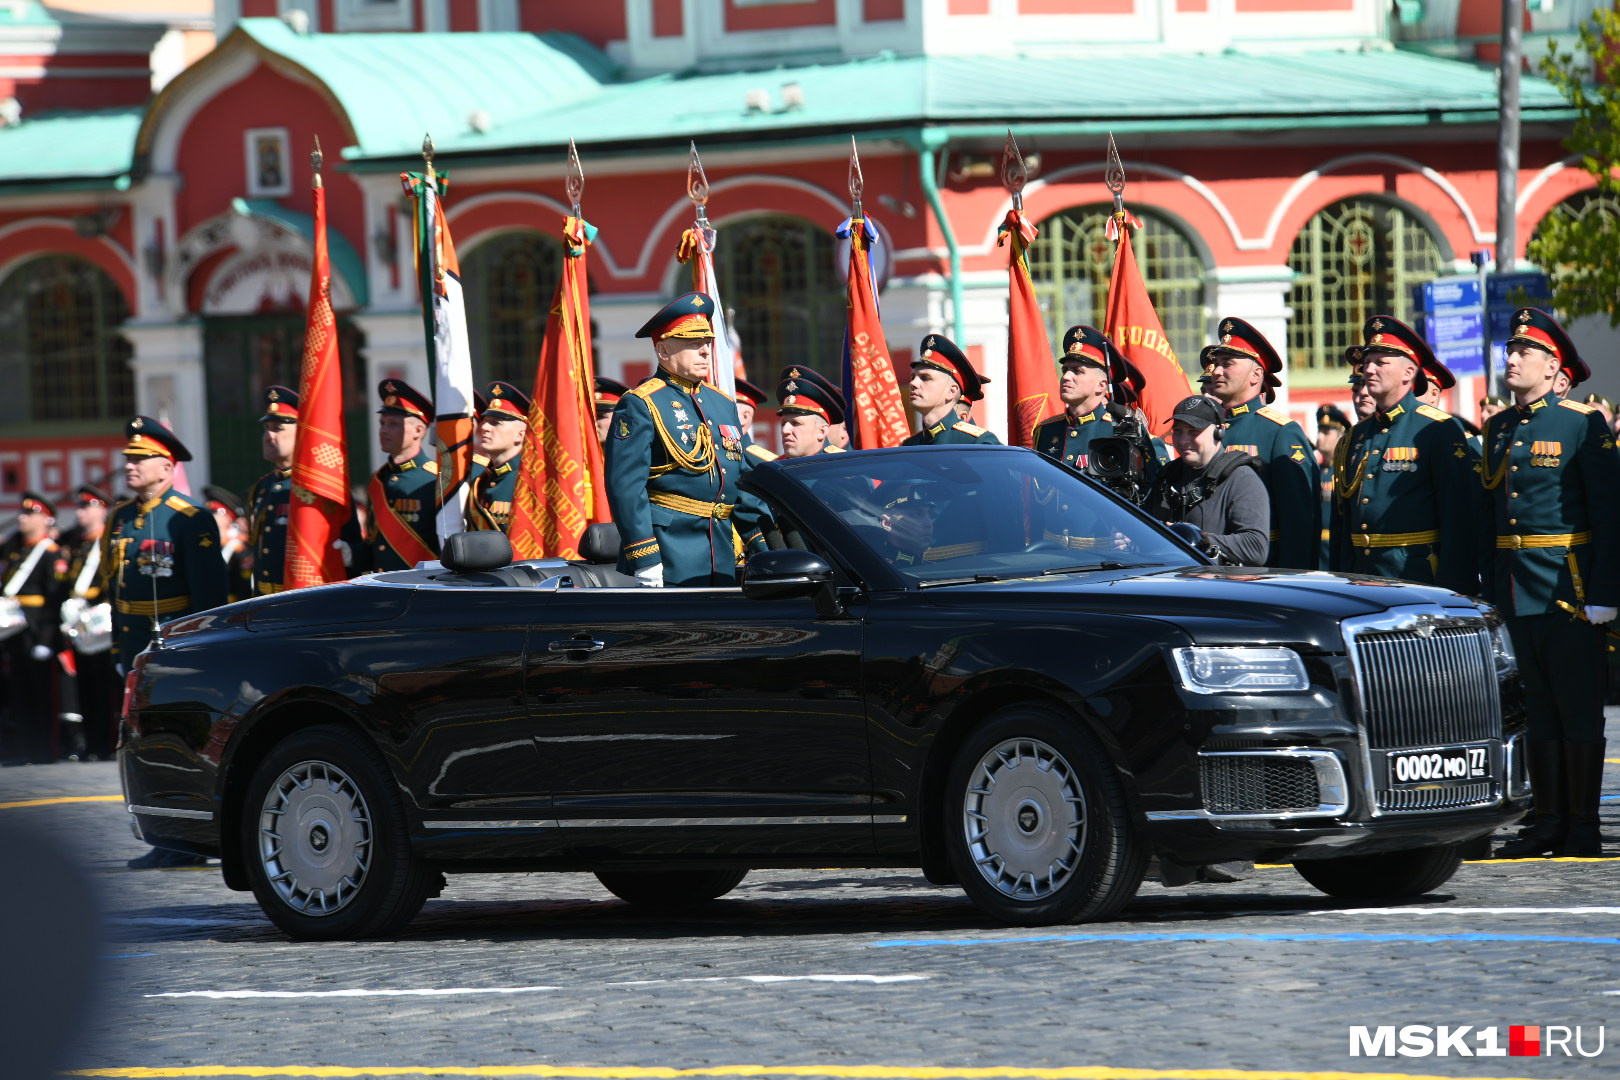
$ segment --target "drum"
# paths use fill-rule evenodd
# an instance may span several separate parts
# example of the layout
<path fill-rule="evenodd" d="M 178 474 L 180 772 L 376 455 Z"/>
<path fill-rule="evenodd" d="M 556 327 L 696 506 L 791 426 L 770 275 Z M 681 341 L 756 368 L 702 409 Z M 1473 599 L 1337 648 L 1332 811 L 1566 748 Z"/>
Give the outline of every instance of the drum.
<path fill-rule="evenodd" d="M 75 597 L 63 602 L 61 612 L 63 634 L 68 638 L 76 652 L 82 655 L 91 655 L 107 651 L 112 645 L 112 616 L 110 603 L 91 604 L 83 598 Z"/>
<path fill-rule="evenodd" d="M 21 604 L 13 597 L 0 595 L 0 641 L 16 635 L 27 628 L 27 621 Z"/>

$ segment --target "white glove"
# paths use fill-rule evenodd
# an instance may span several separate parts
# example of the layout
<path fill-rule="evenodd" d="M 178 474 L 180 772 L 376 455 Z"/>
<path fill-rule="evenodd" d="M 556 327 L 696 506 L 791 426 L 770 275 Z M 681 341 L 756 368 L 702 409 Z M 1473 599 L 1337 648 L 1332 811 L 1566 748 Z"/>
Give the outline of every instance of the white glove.
<path fill-rule="evenodd" d="M 660 588 L 664 587 L 663 571 L 661 563 L 635 571 L 634 575 L 638 584 L 643 587 Z"/>
<path fill-rule="evenodd" d="M 31 654 L 33 660 L 38 661 L 45 661 L 50 659 L 53 655 L 50 647 L 42 644 L 38 644 L 32 647 Z M 1613 614 L 1612 609 L 1606 609 L 1611 611 L 1610 618 Z"/>
<path fill-rule="evenodd" d="M 341 538 L 332 542 L 332 548 L 340 552 L 343 564 L 347 568 L 352 568 L 353 562 L 353 554 L 350 545 Z"/>
<path fill-rule="evenodd" d="M 1585 606 L 1585 614 L 1588 620 L 1595 625 L 1602 625 L 1615 619 L 1620 612 L 1620 608 L 1601 606 L 1589 606 Z"/>

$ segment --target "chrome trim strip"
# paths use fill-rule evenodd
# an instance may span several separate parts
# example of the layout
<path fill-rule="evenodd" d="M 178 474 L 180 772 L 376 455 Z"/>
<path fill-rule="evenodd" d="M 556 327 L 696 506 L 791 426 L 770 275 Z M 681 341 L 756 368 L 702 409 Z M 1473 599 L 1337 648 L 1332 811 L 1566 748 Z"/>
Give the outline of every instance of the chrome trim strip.
<path fill-rule="evenodd" d="M 216 816 L 214 811 L 191 810 L 166 807 L 159 807 L 128 804 L 127 811 L 132 814 L 140 814 L 148 816 L 163 817 L 194 820 L 212 820 Z"/>
<path fill-rule="evenodd" d="M 1220 813 L 1206 810 L 1201 812 L 1212 820 L 1289 820 L 1307 818 L 1339 816 L 1349 810 L 1349 786 L 1338 753 L 1329 749 L 1292 747 L 1288 748 L 1219 751 L 1200 751 L 1198 757 L 1264 757 L 1306 760 L 1313 765 L 1319 790 L 1319 804 L 1314 810 L 1305 810 L 1259 813 Z"/>
<path fill-rule="evenodd" d="M 428 820 L 423 822 L 424 828 L 431 829 L 553 829 L 558 827 L 558 822 L 554 819 L 516 819 L 506 820 L 484 819 L 472 820 Z"/>
<path fill-rule="evenodd" d="M 1509 799 L 1522 799 L 1530 793 L 1530 783 L 1521 761 L 1523 738 L 1516 734 L 1507 738 L 1503 744 L 1502 765 L 1502 783 Z"/>
<path fill-rule="evenodd" d="M 775 817 L 632 818 L 562 819 L 436 819 L 423 821 L 423 827 L 429 829 L 559 829 L 582 828 L 719 826 L 887 824 L 903 824 L 909 819 L 906 815 L 848 814 L 836 815 Z"/>

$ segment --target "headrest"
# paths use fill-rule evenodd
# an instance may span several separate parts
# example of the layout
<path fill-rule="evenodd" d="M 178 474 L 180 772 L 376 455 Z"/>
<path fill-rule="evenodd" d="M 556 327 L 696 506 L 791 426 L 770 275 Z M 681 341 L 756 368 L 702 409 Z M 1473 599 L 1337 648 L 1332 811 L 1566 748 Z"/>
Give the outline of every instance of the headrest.
<path fill-rule="evenodd" d="M 456 533 L 444 542 L 440 560 L 447 568 L 458 573 L 488 571 L 509 565 L 514 558 L 509 538 L 503 533 L 492 530 Z"/>
<path fill-rule="evenodd" d="M 605 522 L 588 525 L 582 536 L 579 547 L 581 558 L 592 564 L 611 564 L 616 562 L 621 546 L 620 532 L 614 522 Z"/>

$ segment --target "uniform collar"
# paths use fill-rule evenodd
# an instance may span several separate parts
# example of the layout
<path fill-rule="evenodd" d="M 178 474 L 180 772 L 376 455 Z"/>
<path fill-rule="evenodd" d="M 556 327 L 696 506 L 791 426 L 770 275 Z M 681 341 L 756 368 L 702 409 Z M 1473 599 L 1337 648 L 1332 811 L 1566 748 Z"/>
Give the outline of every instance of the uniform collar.
<path fill-rule="evenodd" d="M 948 423 L 946 419 L 941 421 L 925 430 L 930 437 L 936 437 L 941 434 L 946 430 Z"/>
<path fill-rule="evenodd" d="M 658 376 L 668 383 L 688 393 L 695 393 L 703 383 L 681 376 L 660 367 Z"/>
<path fill-rule="evenodd" d="M 139 500 L 137 505 L 140 512 L 145 513 L 150 511 L 163 501 L 172 489 L 172 482 L 153 495 L 150 499 L 144 500 Z"/>
<path fill-rule="evenodd" d="M 1387 412 L 1382 411 L 1375 413 L 1375 418 L 1384 423 L 1390 422 L 1415 408 L 1415 394 L 1410 392 L 1405 397 Z"/>
<path fill-rule="evenodd" d="M 1230 408 L 1227 413 L 1228 417 L 1234 417 L 1252 412 L 1257 411 L 1262 401 L 1262 395 L 1257 395 L 1241 404 Z"/>
<path fill-rule="evenodd" d="M 292 471 L 292 465 L 275 469 L 275 474 L 278 480 L 282 480 L 290 478 Z"/>
<path fill-rule="evenodd" d="M 489 471 L 491 475 L 498 477 L 502 477 L 511 472 L 518 464 L 521 460 L 519 456 L 515 456 L 502 463 L 490 466 Z"/>
<path fill-rule="evenodd" d="M 1071 412 L 1069 417 L 1069 421 L 1072 426 L 1081 426 L 1098 419 L 1101 414 L 1107 405 L 1102 405 L 1083 415 L 1076 416 Z"/>
<path fill-rule="evenodd" d="M 1560 400 L 1556 393 L 1550 391 L 1545 395 L 1525 405 L 1514 405 L 1521 414 L 1531 414 Z"/>

